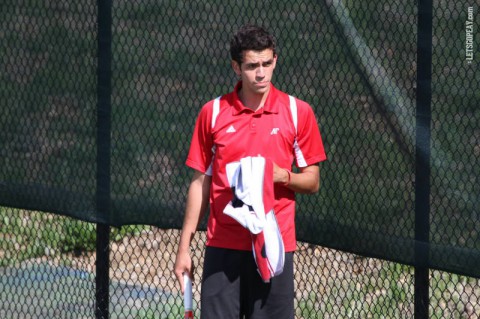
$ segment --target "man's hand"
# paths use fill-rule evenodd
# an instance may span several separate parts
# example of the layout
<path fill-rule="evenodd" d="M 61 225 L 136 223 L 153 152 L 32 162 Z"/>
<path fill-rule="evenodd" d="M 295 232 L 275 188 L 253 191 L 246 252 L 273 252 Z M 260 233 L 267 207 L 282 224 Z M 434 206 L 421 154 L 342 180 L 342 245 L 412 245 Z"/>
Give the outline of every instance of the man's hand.
<path fill-rule="evenodd" d="M 317 192 L 319 188 L 320 184 L 320 173 L 318 164 L 315 164 L 308 166 L 300 168 L 298 173 L 294 173 L 284 168 L 280 167 L 275 163 L 273 163 L 273 183 L 281 183 L 285 186 L 297 193 L 304 193 L 309 194 Z"/>
<path fill-rule="evenodd" d="M 178 282 L 179 282 L 181 289 L 183 295 L 184 292 L 184 283 L 183 274 L 185 273 L 191 278 L 193 283 L 193 274 L 194 266 L 189 252 L 187 251 L 178 251 L 176 257 L 175 265 L 174 268 L 174 272 Z"/>
<path fill-rule="evenodd" d="M 289 172 L 285 169 L 280 167 L 275 163 L 273 161 L 273 182 L 276 183 L 288 184 L 290 178 L 289 176 Z"/>
<path fill-rule="evenodd" d="M 193 283 L 194 266 L 190 254 L 190 244 L 196 231 L 198 224 L 203 217 L 208 203 L 210 185 L 211 183 L 211 177 L 204 174 L 198 171 L 195 171 L 190 184 L 187 199 L 186 210 L 178 247 L 174 269 L 175 275 L 180 285 L 182 293 L 184 292 L 184 285 L 183 274 L 185 273 L 189 275 Z"/>

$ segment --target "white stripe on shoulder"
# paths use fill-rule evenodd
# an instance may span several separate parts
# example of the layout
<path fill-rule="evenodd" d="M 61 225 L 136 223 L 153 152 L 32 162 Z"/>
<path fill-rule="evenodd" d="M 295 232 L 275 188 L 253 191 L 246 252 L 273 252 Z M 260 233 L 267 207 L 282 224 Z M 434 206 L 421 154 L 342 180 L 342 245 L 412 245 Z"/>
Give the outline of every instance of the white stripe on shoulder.
<path fill-rule="evenodd" d="M 205 173 L 205 175 L 210 176 L 214 175 L 213 174 L 213 163 L 215 155 L 215 146 L 212 147 L 212 152 L 213 154 L 211 162 Z"/>
<path fill-rule="evenodd" d="M 305 158 L 302 151 L 299 146 L 297 141 L 295 138 L 294 147 L 295 157 L 297 162 L 297 166 L 300 167 L 306 167 L 307 165 Z"/>
<path fill-rule="evenodd" d="M 295 129 L 295 133 L 297 133 L 297 121 L 298 123 L 297 114 L 297 106 L 295 98 L 293 96 L 289 95 L 290 109 L 292 116 L 293 122 Z"/>
<path fill-rule="evenodd" d="M 299 167 L 305 167 L 307 166 L 303 153 L 298 144 L 297 137 L 296 135 L 295 138 L 293 147 L 298 168 Z M 294 126 L 295 130 L 295 134 L 297 135 L 298 120 L 297 109 L 297 104 L 295 98 L 289 94 L 290 109 Z"/>
<path fill-rule="evenodd" d="M 220 98 L 222 97 L 218 96 L 214 101 L 213 105 L 213 109 L 211 125 L 212 129 L 215 125 L 216 119 L 219 113 L 220 107 Z"/>

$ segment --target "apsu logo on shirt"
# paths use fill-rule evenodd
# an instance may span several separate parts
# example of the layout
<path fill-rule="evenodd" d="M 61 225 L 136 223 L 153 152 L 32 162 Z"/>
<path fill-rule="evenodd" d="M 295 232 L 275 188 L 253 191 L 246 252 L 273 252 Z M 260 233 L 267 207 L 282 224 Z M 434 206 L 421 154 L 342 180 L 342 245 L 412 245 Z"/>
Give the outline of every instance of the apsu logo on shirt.
<path fill-rule="evenodd" d="M 278 128 L 273 128 L 271 132 L 270 131 L 270 135 L 274 135 L 278 134 L 278 133 L 280 129 Z"/>

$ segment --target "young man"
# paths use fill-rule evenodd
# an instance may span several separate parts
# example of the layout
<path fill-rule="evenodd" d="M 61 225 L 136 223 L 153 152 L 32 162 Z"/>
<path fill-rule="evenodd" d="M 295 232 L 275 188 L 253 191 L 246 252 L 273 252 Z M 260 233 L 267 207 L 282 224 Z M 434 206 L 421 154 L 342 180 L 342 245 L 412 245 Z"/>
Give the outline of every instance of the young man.
<path fill-rule="evenodd" d="M 240 79 L 233 92 L 204 104 L 197 119 L 186 165 L 194 169 L 194 174 L 189 188 L 184 222 L 175 264 L 175 274 L 183 290 L 183 274 L 187 273 L 193 279 L 193 267 L 190 252 L 190 242 L 209 203 L 210 209 L 201 293 L 201 317 L 206 319 L 219 318 L 294 318 L 293 252 L 296 248 L 295 225 L 295 193 L 315 193 L 319 188 L 319 168 L 318 163 L 326 159 L 322 141 L 314 113 L 306 102 L 291 97 L 275 88 L 271 82 L 277 61 L 275 41 L 272 35 L 260 26 L 247 25 L 240 28 L 231 41 L 232 68 Z M 223 211 L 232 199 L 233 195 L 226 171 L 226 165 L 249 156 L 261 156 L 272 162 L 273 189 L 274 197 L 273 209 L 284 244 L 285 258 L 283 272 L 266 282 L 260 277 L 252 251 L 252 233 Z M 293 161 L 298 168 L 297 174 L 291 171 Z"/>

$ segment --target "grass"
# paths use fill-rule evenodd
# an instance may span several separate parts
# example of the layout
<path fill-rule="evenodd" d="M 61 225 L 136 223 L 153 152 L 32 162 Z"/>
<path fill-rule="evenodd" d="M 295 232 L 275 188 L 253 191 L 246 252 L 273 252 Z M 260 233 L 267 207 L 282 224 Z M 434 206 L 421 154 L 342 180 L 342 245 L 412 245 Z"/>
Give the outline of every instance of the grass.
<path fill-rule="evenodd" d="M 17 265 L 26 260 L 46 255 L 52 255 L 73 252 L 78 253 L 88 251 L 94 251 L 96 247 L 96 229 L 95 224 L 85 222 L 68 217 L 64 217 L 40 212 L 12 209 L 0 208 L 0 251 L 4 253 L 3 258 L 0 258 L 0 267 L 4 267 Z M 143 230 L 147 229 L 151 226 L 140 225 L 138 226 L 126 226 L 118 228 L 112 228 L 111 233 L 111 240 L 117 241 L 128 235 L 133 235 L 138 234 Z"/>
<path fill-rule="evenodd" d="M 322 293 L 312 291 L 306 296 L 297 300 L 296 314 L 298 318 L 322 319 L 335 317 L 364 319 L 369 318 L 379 319 L 384 318 L 412 318 L 414 314 L 414 271 L 413 267 L 390 262 L 381 261 L 379 265 L 366 268 L 364 272 L 355 272 L 347 279 L 331 278 L 327 279 L 327 283 L 321 285 Z M 478 279 L 437 271 L 430 271 L 430 301 L 429 310 L 432 318 L 474 318 L 480 312 L 480 283 Z"/>
<path fill-rule="evenodd" d="M 320 294 L 313 292 L 298 301 L 297 314 L 300 318 L 312 318 L 316 319 L 331 318 L 333 313 L 344 318 L 405 318 L 412 314 L 413 282 L 410 281 L 412 273 L 411 267 L 393 263 L 382 262 L 381 268 L 374 267 L 366 268 L 364 272 L 358 272 L 350 274 L 350 278 L 332 278 L 322 287 L 324 291 Z M 378 271 L 374 275 L 371 271 Z"/>

